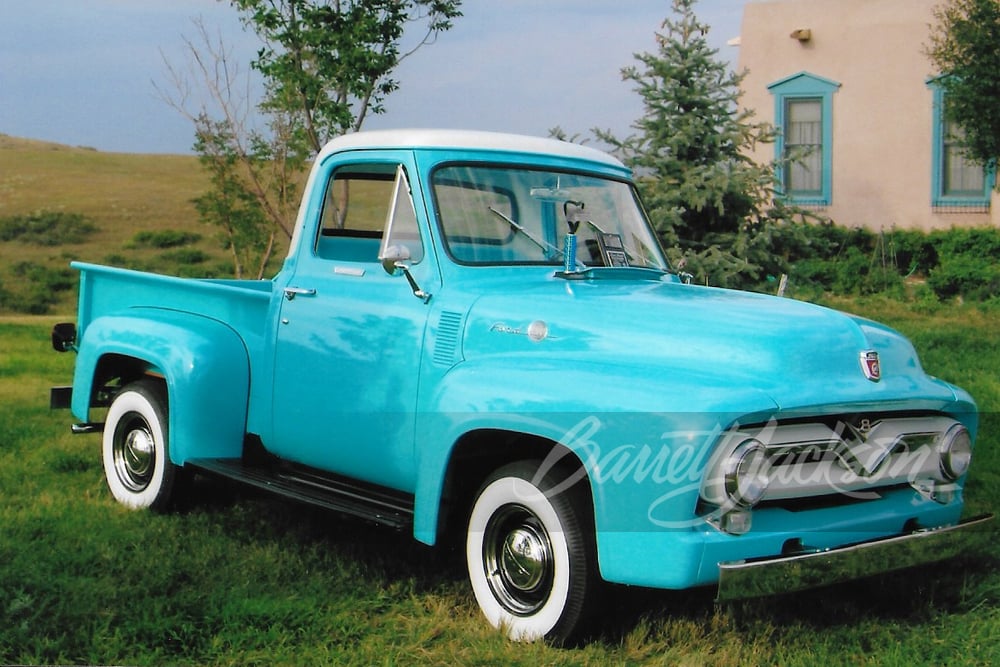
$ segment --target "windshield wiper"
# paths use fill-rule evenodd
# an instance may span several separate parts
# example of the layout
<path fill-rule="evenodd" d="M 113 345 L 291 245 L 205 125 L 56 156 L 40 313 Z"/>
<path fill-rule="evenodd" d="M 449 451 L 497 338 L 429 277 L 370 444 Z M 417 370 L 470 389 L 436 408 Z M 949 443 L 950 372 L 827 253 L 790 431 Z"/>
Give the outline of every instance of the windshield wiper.
<path fill-rule="evenodd" d="M 560 256 L 564 253 L 562 250 L 551 244 L 537 238 L 521 225 L 503 213 L 489 205 L 488 210 L 509 224 L 513 230 L 525 235 L 531 241 L 546 253 L 554 253 Z"/>

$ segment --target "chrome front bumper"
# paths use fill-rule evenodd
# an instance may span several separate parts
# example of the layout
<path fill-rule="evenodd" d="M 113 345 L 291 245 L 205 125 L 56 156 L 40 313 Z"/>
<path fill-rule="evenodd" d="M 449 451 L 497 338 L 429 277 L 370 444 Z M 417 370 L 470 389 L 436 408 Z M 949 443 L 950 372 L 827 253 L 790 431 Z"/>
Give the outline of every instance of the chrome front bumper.
<path fill-rule="evenodd" d="M 992 519 L 992 515 L 984 515 L 963 521 L 954 526 L 916 531 L 912 533 L 855 544 L 834 549 L 783 556 L 719 563 L 720 573 L 717 601 L 730 601 L 793 592 L 953 558 L 963 552 L 967 547 L 970 530 L 981 526 Z"/>

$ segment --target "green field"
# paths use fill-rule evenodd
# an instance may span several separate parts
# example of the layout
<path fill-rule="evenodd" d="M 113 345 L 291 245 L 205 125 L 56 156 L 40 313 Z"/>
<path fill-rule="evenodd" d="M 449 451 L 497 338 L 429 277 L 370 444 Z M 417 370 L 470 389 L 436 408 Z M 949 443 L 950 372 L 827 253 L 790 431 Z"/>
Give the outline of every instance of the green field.
<path fill-rule="evenodd" d="M 48 387 L 71 380 L 73 355 L 52 353 L 47 337 L 52 324 L 73 315 L 36 317 L 0 316 L 0 664 L 261 665 L 495 665 L 1000 665 L 1000 527 L 983 530 L 971 552 L 957 561 L 821 590 L 719 607 L 710 589 L 679 593 L 619 588 L 608 589 L 596 633 L 580 646 L 566 649 L 511 643 L 486 626 L 466 585 L 461 559 L 449 550 L 424 548 L 409 537 L 224 485 L 200 483 L 188 509 L 165 515 L 129 511 L 116 504 L 103 484 L 99 437 L 69 435 L 70 413 L 48 411 Z M 156 263 L 160 250 L 127 247 L 136 232 L 178 228 L 205 236 L 198 246 L 224 260 L 224 254 L 185 203 L 202 187 L 194 158 L 114 155 L 21 142 L 5 150 L 0 140 L 0 217 L 46 208 L 83 212 L 97 221 L 100 231 L 79 246 L 47 248 L 0 242 L 3 265 L 27 257 L 42 262 L 66 262 L 70 256 L 99 261 L 108 253 L 129 252 L 143 262 Z M 984 412 L 980 437 L 966 496 L 968 515 L 994 510 L 1000 491 L 1000 311 L 995 306 L 902 304 L 879 297 L 831 304 L 895 325 L 914 340 L 927 371 L 968 388 Z M 72 312 L 70 293 L 52 310 Z M 117 179 L 103 172 L 117 165 Z"/>
<path fill-rule="evenodd" d="M 98 436 L 69 436 L 70 414 L 47 410 L 47 388 L 70 379 L 73 355 L 52 353 L 46 340 L 53 318 L 5 318 L 0 321 L 0 638 L 0 663 L 55 664 L 524 664 L 898 665 L 993 664 L 1000 662 L 1000 578 L 996 526 L 978 536 L 980 546 L 958 561 L 827 589 L 718 608 L 710 590 L 681 593 L 609 589 L 598 634 L 573 650 L 510 643 L 486 627 L 467 589 L 460 559 L 450 552 L 425 548 L 404 536 L 229 487 L 201 485 L 191 508 L 168 516 L 128 511 L 117 505 L 103 486 Z M 854 305 L 867 312 L 877 308 L 916 340 L 929 371 L 964 383 L 977 395 L 986 414 L 967 494 L 968 514 L 991 510 L 1000 489 L 997 406 L 1000 392 L 1000 316 L 968 308 L 944 308 L 930 316 L 882 301 Z"/>

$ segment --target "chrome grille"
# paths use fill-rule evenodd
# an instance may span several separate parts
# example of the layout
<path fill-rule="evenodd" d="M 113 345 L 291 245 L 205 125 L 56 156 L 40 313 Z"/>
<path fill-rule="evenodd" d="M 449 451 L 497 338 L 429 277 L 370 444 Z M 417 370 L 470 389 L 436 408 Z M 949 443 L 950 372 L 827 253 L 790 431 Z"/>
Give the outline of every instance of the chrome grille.
<path fill-rule="evenodd" d="M 770 423 L 750 428 L 733 429 L 723 434 L 706 470 L 700 497 L 708 502 L 723 506 L 726 501 L 722 468 L 726 460 L 739 444 L 751 438 L 763 444 L 767 452 L 767 472 L 770 482 L 762 501 L 808 498 L 837 494 L 858 498 L 875 498 L 879 489 L 926 480 L 946 481 L 941 478 L 939 446 L 946 433 L 959 422 L 946 415 L 890 417 L 856 423 L 846 419 L 832 424 L 823 422 Z"/>

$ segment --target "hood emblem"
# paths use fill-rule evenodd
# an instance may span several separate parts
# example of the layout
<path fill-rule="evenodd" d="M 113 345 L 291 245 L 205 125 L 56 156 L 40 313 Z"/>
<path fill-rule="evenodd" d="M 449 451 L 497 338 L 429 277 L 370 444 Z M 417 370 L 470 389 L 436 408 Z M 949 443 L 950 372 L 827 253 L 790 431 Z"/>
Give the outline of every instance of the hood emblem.
<path fill-rule="evenodd" d="M 504 323 L 497 322 L 490 327 L 490 331 L 500 333 L 526 336 L 534 342 L 540 342 L 549 337 L 549 330 L 547 324 L 541 320 L 535 320 L 525 328 L 510 326 Z"/>
<path fill-rule="evenodd" d="M 866 378 L 873 382 L 878 382 L 881 378 L 881 366 L 878 352 L 873 350 L 869 350 L 860 352 L 860 362 L 862 370 Z"/>

